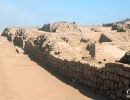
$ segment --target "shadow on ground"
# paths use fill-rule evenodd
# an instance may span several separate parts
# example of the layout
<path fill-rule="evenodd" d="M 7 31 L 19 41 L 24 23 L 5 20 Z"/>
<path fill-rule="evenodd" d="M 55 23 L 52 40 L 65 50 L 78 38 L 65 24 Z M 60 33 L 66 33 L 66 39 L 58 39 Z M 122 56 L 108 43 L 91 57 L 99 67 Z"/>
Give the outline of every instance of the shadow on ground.
<path fill-rule="evenodd" d="M 63 77 L 59 75 L 57 75 L 59 74 L 55 72 L 50 68 L 46 66 L 45 66 L 39 61 L 32 56 L 28 54 L 28 55 L 31 60 L 35 62 L 50 73 L 57 78 L 68 85 L 70 85 L 74 88 L 76 89 L 81 93 L 89 98 L 91 98 L 93 100 L 113 100 L 111 99 L 107 96 L 105 96 L 102 94 L 98 93 L 98 90 L 94 90 L 87 86 L 76 82 L 74 83 L 70 80 L 66 79 Z"/>

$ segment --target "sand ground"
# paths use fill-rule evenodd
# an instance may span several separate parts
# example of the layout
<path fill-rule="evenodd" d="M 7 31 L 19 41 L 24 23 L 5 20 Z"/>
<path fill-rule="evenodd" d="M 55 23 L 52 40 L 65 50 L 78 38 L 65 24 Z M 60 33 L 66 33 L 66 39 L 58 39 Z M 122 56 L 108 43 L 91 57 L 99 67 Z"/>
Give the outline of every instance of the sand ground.
<path fill-rule="evenodd" d="M 67 84 L 60 80 L 44 69 L 39 65 L 31 60 L 30 59 L 27 55 L 23 54 L 18 54 L 16 51 L 16 50 L 12 44 L 4 37 L 0 37 L 0 100 L 94 100 L 106 100 L 107 98 L 96 93 L 91 90 L 86 88 L 85 93 L 85 94 L 82 93 L 77 89 Z"/>

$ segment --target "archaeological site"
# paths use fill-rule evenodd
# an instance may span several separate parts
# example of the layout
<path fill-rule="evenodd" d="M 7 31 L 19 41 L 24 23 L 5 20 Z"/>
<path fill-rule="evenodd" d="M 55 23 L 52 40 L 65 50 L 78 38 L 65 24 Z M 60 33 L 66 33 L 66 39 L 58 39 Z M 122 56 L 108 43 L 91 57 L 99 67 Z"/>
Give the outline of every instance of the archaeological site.
<path fill-rule="evenodd" d="M 54 77 L 59 77 L 69 81 L 73 84 L 78 84 L 83 85 L 83 88 L 89 88 L 96 93 L 100 95 L 104 96 L 110 100 L 126 100 L 129 93 L 130 85 L 130 19 L 120 21 L 111 23 L 107 23 L 102 25 L 94 25 L 82 26 L 74 22 L 68 22 L 62 21 L 51 23 L 47 23 L 40 27 L 9 27 L 5 28 L 1 35 L 0 40 L 0 46 L 4 48 L 2 45 L 2 40 L 3 40 L 10 44 L 16 51 L 18 56 L 22 55 L 26 56 L 37 64 L 40 64 L 41 68 L 47 70 L 50 74 L 55 73 Z M 85 97 L 79 98 L 74 96 L 73 94 L 74 98 L 70 99 L 56 98 L 52 96 L 55 100 L 92 100 Z M 21 99 L 15 98 L 17 99 L 9 99 L 12 100 L 26 100 L 25 98 Z M 24 57 L 21 64 L 26 65 L 26 60 L 24 63 Z M 107 100 L 104 98 L 94 99 L 95 100 Z M 34 70 L 34 76 L 36 83 L 37 81 Z M 35 91 L 31 87 L 29 91 Z M 24 74 L 20 77 L 27 77 Z M 34 99 L 29 100 L 42 100 L 40 99 Z M 9 52 L 7 50 L 3 49 L 5 52 Z M 47 85 L 43 83 L 44 87 Z M 16 62 L 19 58 L 16 58 Z M 13 89 L 13 84 L 11 84 L 11 85 Z M 45 80 L 48 81 L 49 78 Z M 8 100 L 7 98 L 3 100 Z M 32 68 L 32 70 L 36 68 Z M 9 77 L 13 77 L 13 75 Z M 47 98 L 44 100 L 48 100 Z M 8 39 L 7 42 L 6 38 Z M 23 79 L 18 79 L 21 80 Z M 38 87 L 36 90 L 37 91 Z"/>

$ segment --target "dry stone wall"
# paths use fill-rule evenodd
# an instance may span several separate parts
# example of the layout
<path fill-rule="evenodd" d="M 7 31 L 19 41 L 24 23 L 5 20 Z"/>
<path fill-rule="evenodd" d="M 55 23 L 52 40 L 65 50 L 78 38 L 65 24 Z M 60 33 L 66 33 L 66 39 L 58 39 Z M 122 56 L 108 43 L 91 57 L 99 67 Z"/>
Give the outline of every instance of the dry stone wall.
<path fill-rule="evenodd" d="M 116 63 L 108 63 L 101 67 L 101 68 L 94 66 L 96 65 L 91 65 L 88 63 L 84 63 L 77 61 L 71 61 L 59 58 L 53 55 L 46 53 L 48 52 L 43 52 L 39 49 L 37 45 L 35 45 L 29 41 L 26 41 L 25 46 L 25 51 L 32 56 L 33 56 L 39 61 L 43 63 L 46 67 L 50 67 L 52 69 L 58 74 L 68 79 L 71 79 L 72 81 L 81 83 L 86 85 L 96 90 L 101 93 L 111 97 L 112 99 L 119 100 L 125 100 L 127 95 L 126 92 L 130 87 L 130 66 L 126 66 L 122 64 Z"/>

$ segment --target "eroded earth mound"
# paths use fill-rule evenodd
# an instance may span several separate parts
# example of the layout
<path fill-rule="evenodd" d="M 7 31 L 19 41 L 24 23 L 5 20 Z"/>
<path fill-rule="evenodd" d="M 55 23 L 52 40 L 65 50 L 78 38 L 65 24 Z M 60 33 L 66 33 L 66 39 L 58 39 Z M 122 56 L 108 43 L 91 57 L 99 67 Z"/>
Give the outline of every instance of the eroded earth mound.
<path fill-rule="evenodd" d="M 62 22 L 58 22 L 46 24 L 41 28 L 39 29 L 47 32 L 81 32 L 81 31 L 78 27 L 78 26 L 75 22 L 71 23 L 70 23 L 63 21 Z"/>

